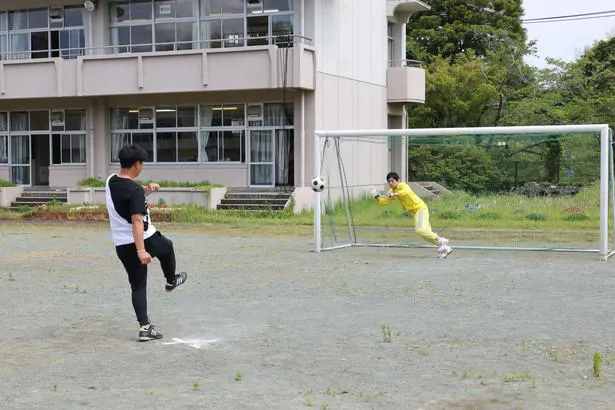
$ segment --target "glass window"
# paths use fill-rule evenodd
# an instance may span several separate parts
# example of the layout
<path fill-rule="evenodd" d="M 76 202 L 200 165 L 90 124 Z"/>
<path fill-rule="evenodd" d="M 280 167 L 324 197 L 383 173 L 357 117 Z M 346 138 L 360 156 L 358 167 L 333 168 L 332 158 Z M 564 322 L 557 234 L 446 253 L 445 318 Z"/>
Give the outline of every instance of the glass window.
<path fill-rule="evenodd" d="M 223 0 L 200 0 L 201 16 L 218 16 L 222 14 L 222 6 Z"/>
<path fill-rule="evenodd" d="M 111 28 L 111 41 L 113 45 L 122 46 L 126 47 L 115 47 L 114 50 L 115 53 L 124 53 L 129 51 L 130 39 L 130 26 L 124 26 L 122 27 L 115 27 Z"/>
<path fill-rule="evenodd" d="M 8 27 L 7 17 L 7 13 L 5 12 L 0 12 L 0 31 L 7 31 Z"/>
<path fill-rule="evenodd" d="M 264 126 L 292 126 L 294 122 L 293 104 L 291 103 L 282 104 L 278 103 L 269 103 L 264 105 Z"/>
<path fill-rule="evenodd" d="M 8 163 L 8 136 L 6 135 L 0 135 L 0 163 Z"/>
<path fill-rule="evenodd" d="M 196 0 L 176 0 L 176 18 L 182 18 L 195 17 Z"/>
<path fill-rule="evenodd" d="M 8 131 L 8 113 L 6 112 L 0 112 L 0 132 L 4 132 Z"/>
<path fill-rule="evenodd" d="M 29 117 L 28 112 L 10 112 L 10 131 L 28 131 L 29 123 Z"/>
<path fill-rule="evenodd" d="M 85 157 L 86 153 L 86 146 L 85 141 L 86 139 L 84 134 L 72 134 L 71 137 L 71 163 L 85 163 L 86 161 Z"/>
<path fill-rule="evenodd" d="M 243 126 L 245 122 L 245 118 L 244 105 L 242 104 L 230 105 L 224 104 L 222 112 L 223 119 L 222 126 L 232 126 L 234 127 L 239 126 Z"/>
<path fill-rule="evenodd" d="M 222 14 L 243 14 L 244 12 L 244 6 L 245 0 L 225 0 L 223 1 L 222 2 Z"/>
<path fill-rule="evenodd" d="M 154 109 L 151 107 L 140 107 L 138 116 L 139 120 L 139 129 L 150 129 L 154 128 Z"/>
<path fill-rule="evenodd" d="M 62 135 L 60 134 L 53 134 L 52 137 L 52 163 L 55 164 L 61 164 L 62 162 L 62 156 L 61 158 L 62 150 L 61 148 L 62 144 Z"/>
<path fill-rule="evenodd" d="M 83 15 L 85 10 L 83 6 L 68 6 L 64 8 L 64 27 L 76 27 L 83 26 Z"/>
<path fill-rule="evenodd" d="M 177 162 L 176 153 L 176 132 L 159 132 L 156 134 L 157 150 L 157 162 Z"/>
<path fill-rule="evenodd" d="M 237 162 L 241 161 L 242 157 L 243 135 L 243 131 L 223 131 L 221 139 L 220 161 L 232 161 Z"/>
<path fill-rule="evenodd" d="M 139 146 L 145 150 L 147 154 L 147 162 L 154 162 L 154 138 L 153 133 L 134 133 L 132 137 L 132 143 Z"/>
<path fill-rule="evenodd" d="M 130 26 L 131 46 L 132 44 L 131 51 L 136 53 L 141 52 L 148 52 L 152 51 L 152 25 L 140 25 L 138 26 Z"/>
<path fill-rule="evenodd" d="M 201 34 L 202 48 L 221 48 L 221 41 L 220 43 L 221 36 L 221 20 L 209 20 L 207 21 L 201 22 Z"/>
<path fill-rule="evenodd" d="M 131 0 L 130 5 L 130 21 L 132 22 L 145 21 L 152 20 L 152 7 L 153 5 L 151 0 Z"/>
<path fill-rule="evenodd" d="M 156 108 L 156 127 L 161 128 L 173 128 L 177 127 L 177 113 L 175 107 L 165 107 L 161 106 Z"/>
<path fill-rule="evenodd" d="M 86 129 L 86 112 L 83 110 L 65 110 L 65 129 L 68 131 L 80 131 Z"/>
<path fill-rule="evenodd" d="M 271 15 L 272 25 L 272 36 L 275 44 L 288 45 L 292 45 L 293 41 L 292 35 L 293 35 L 293 15 Z"/>
<path fill-rule="evenodd" d="M 204 131 L 200 133 L 201 143 L 201 162 L 214 162 L 218 160 L 218 131 Z"/>
<path fill-rule="evenodd" d="M 9 30 L 18 30 L 27 29 L 27 11 L 13 11 L 9 13 L 8 19 L 9 23 Z"/>
<path fill-rule="evenodd" d="M 156 19 L 165 19 L 172 18 L 176 17 L 176 4 L 175 0 L 156 0 L 154 4 L 154 15 Z"/>
<path fill-rule="evenodd" d="M 138 122 L 138 116 L 139 110 L 135 108 L 113 108 L 111 115 L 111 125 L 113 130 L 135 129 L 139 129 Z"/>
<path fill-rule="evenodd" d="M 123 146 L 131 143 L 131 133 L 112 133 L 111 136 L 111 162 L 119 162 L 119 158 L 118 155 L 120 150 Z M 148 156 L 149 161 L 151 161 L 153 157 Z"/>
<path fill-rule="evenodd" d="M 179 132 L 177 138 L 178 162 L 194 162 L 198 161 L 198 149 L 197 132 Z"/>
<path fill-rule="evenodd" d="M 201 106 L 200 113 L 200 127 L 213 127 L 222 125 L 222 106 Z"/>
<path fill-rule="evenodd" d="M 48 9 L 47 8 L 43 9 L 32 9 L 28 10 L 28 28 L 32 29 L 39 28 L 47 28 L 49 21 L 49 16 Z"/>
<path fill-rule="evenodd" d="M 113 3 L 110 6 L 110 19 L 112 23 L 126 22 L 130 20 L 130 8 L 128 0 L 123 2 Z"/>
<path fill-rule="evenodd" d="M 196 107 L 177 107 L 177 117 L 178 127 L 196 127 Z"/>
<path fill-rule="evenodd" d="M 264 8 L 265 12 L 289 11 L 293 10 L 293 0 L 264 0 Z"/>
<path fill-rule="evenodd" d="M 50 127 L 49 111 L 30 111 L 30 131 L 48 131 Z"/>
<path fill-rule="evenodd" d="M 176 34 L 177 50 L 186 50 L 193 49 L 196 41 L 198 41 L 198 37 L 195 33 L 196 23 L 188 22 L 183 23 L 176 23 Z"/>
<path fill-rule="evenodd" d="M 247 28 L 248 46 L 267 45 L 268 43 L 268 34 L 269 30 L 268 25 L 268 16 L 258 16 L 254 17 L 247 17 Z"/>
<path fill-rule="evenodd" d="M 69 134 L 62 134 L 61 141 L 61 162 L 64 163 L 71 163 L 71 135 Z"/>
<path fill-rule="evenodd" d="M 175 23 L 157 23 L 155 26 L 156 51 L 170 51 L 174 50 L 175 40 L 176 42 L 175 31 Z"/>
<path fill-rule="evenodd" d="M 226 19 L 222 21 L 223 29 L 224 47 L 236 47 L 244 45 L 244 19 Z"/>

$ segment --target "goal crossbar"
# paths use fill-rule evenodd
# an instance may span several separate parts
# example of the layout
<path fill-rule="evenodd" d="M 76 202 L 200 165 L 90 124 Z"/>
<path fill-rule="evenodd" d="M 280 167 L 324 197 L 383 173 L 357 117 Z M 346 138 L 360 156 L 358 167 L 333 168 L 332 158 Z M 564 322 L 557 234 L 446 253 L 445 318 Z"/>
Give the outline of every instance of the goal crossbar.
<path fill-rule="evenodd" d="M 612 132 L 608 124 L 580 124 L 576 125 L 489 127 L 434 128 L 392 129 L 338 130 L 318 130 L 314 132 L 315 137 L 314 150 L 314 175 L 318 176 L 321 170 L 323 141 L 330 137 L 342 139 L 353 137 L 418 137 L 441 136 L 488 135 L 553 134 L 598 133 L 600 137 L 600 204 L 599 208 L 600 218 L 600 245 L 598 249 L 532 248 L 513 248 L 517 250 L 538 250 L 588 252 L 598 252 L 604 261 L 615 253 L 615 249 L 609 245 L 609 203 L 615 204 L 615 187 L 613 183 L 615 176 L 613 161 Z M 338 249 L 353 246 L 402 246 L 400 245 L 380 245 L 359 243 L 355 237 L 351 237 L 351 242 L 326 248 L 322 247 L 321 227 L 322 221 L 321 192 L 314 192 L 314 251 L 319 252 L 325 250 Z M 480 249 L 510 249 L 505 247 L 458 246 L 459 248 Z M 615 221 L 615 207 L 612 207 L 612 216 Z M 615 239 L 615 222 L 612 233 Z"/>

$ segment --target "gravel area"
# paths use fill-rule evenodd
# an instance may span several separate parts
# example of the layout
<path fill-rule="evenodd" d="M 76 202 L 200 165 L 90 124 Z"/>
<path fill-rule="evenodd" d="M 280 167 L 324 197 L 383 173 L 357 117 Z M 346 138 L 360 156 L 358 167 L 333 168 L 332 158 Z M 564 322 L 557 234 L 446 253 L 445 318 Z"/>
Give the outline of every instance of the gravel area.
<path fill-rule="evenodd" d="M 615 279 L 613 261 L 602 262 L 596 254 L 456 250 L 447 260 L 438 260 L 434 249 L 351 248 L 317 254 L 312 252 L 312 237 L 207 227 L 158 226 L 175 244 L 179 269 L 189 272 L 187 283 L 167 294 L 159 264 L 150 265 L 148 296 L 150 316 L 165 338 L 147 343 L 136 342 L 137 326 L 131 304 L 127 277 L 115 255 L 106 223 L 21 224 L 0 223 L 0 320 L 0 407 L 10 409 L 84 408 L 93 409 L 169 408 L 188 409 L 470 409 L 615 408 L 615 332 L 613 328 Z M 597 351 L 603 356 L 599 378 L 592 374 L 592 358 Z"/>

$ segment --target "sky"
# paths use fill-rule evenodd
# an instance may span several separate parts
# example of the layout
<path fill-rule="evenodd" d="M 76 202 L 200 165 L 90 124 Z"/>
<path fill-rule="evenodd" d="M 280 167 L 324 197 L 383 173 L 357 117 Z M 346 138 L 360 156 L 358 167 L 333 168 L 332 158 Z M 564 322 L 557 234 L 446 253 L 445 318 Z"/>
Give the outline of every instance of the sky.
<path fill-rule="evenodd" d="M 538 57 L 526 57 L 526 63 L 542 68 L 548 66 L 545 60 L 546 56 L 568 61 L 572 61 L 579 57 L 587 46 L 591 46 L 595 41 L 609 38 L 615 34 L 615 16 L 595 19 L 561 22 L 554 22 L 535 24 L 525 24 L 528 40 L 537 40 Z M 615 0 L 522 0 L 526 19 L 615 10 Z"/>

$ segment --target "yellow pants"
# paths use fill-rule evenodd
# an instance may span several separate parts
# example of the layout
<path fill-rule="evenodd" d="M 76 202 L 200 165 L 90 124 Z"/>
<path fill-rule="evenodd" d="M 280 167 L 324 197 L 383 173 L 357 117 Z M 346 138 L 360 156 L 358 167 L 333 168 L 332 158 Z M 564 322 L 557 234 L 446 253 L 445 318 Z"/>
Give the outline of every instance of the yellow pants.
<path fill-rule="evenodd" d="M 415 232 L 420 236 L 426 241 L 431 243 L 438 244 L 439 236 L 432 231 L 429 220 L 429 213 L 428 209 L 421 209 L 414 214 Z"/>

